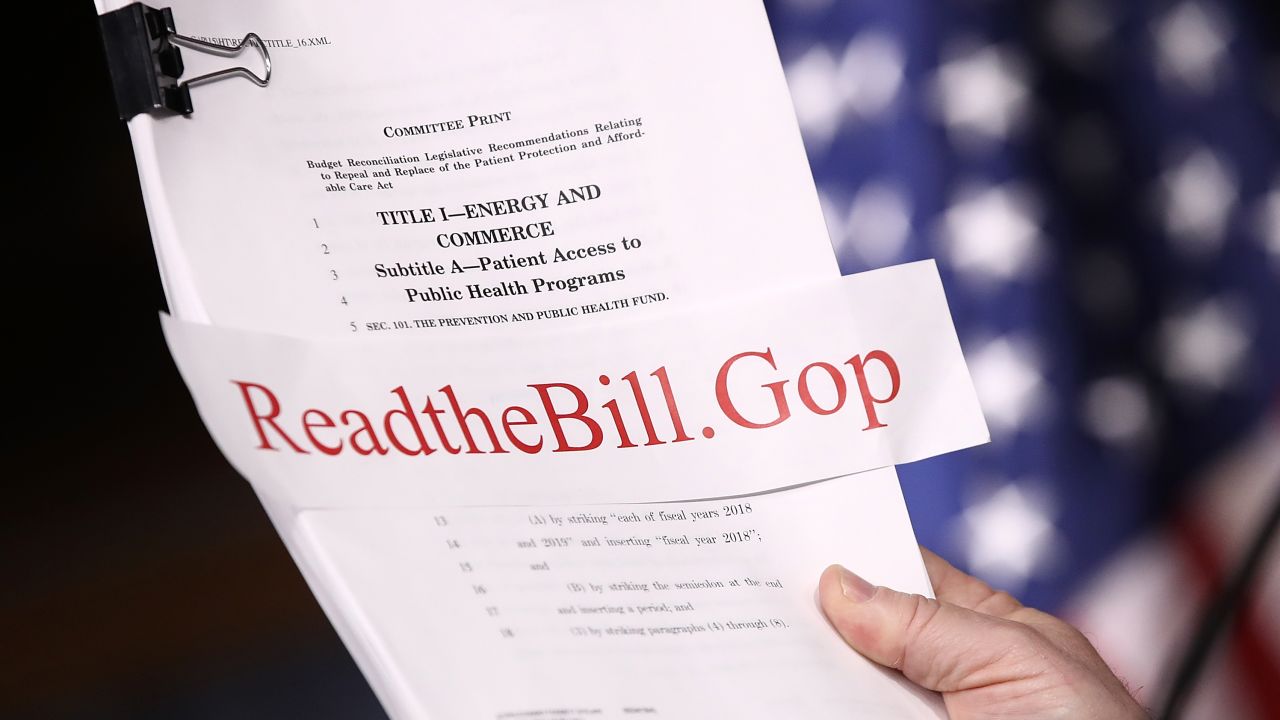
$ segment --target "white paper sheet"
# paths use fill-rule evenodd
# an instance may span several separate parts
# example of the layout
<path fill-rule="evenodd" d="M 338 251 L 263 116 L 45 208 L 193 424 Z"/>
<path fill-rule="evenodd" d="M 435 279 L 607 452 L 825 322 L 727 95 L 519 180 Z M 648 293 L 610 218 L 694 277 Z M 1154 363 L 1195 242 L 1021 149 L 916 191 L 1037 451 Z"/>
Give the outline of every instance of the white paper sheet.
<path fill-rule="evenodd" d="M 232 463 L 258 488 L 299 508 L 636 502 L 715 497 L 762 491 L 907 462 L 985 442 L 988 433 L 956 339 L 934 264 L 922 262 L 850 276 L 809 288 L 666 318 L 656 317 L 589 331 L 571 331 L 520 338 L 482 338 L 441 341 L 389 339 L 383 343 L 310 342 L 165 320 L 165 335 L 208 429 Z"/>
<path fill-rule="evenodd" d="M 430 544 L 434 517 L 463 522 L 482 563 L 502 562 L 526 512 L 505 507 L 440 510 L 440 502 L 586 502 L 609 496 L 628 478 L 646 483 L 630 499 L 690 498 L 785 485 L 975 444 L 986 438 L 934 276 L 921 301 L 902 286 L 843 307 L 829 290 L 812 292 L 809 305 L 756 305 L 751 321 L 731 308 L 743 296 L 835 277 L 836 270 L 761 4 L 726 0 L 619 3 L 579 0 L 335 3 L 306 0 L 173 0 L 180 32 L 232 39 L 254 30 L 270 41 L 277 71 L 267 91 L 236 80 L 195 88 L 196 115 L 187 119 L 136 118 L 129 123 L 167 297 L 176 317 L 222 329 L 165 321 L 170 343 L 216 440 L 253 484 L 300 569 L 384 705 L 394 717 L 463 717 L 538 709 L 661 707 L 660 717 L 847 717 L 938 717 L 936 703 L 866 665 L 822 625 L 809 593 L 823 564 L 840 560 L 875 580 L 926 593 L 928 587 L 892 469 L 751 499 L 763 539 L 712 558 L 675 544 L 653 554 L 654 569 L 769 575 L 785 582 L 780 592 L 742 593 L 738 610 L 789 624 L 705 646 L 702 636 L 654 637 L 656 653 L 624 647 L 590 656 L 551 641 L 545 648 L 579 675 L 563 674 L 523 637 L 498 646 L 449 593 L 450 561 Z M 788 420 L 786 436 L 758 445 L 744 428 L 719 425 L 716 440 L 706 440 L 681 399 L 692 441 L 631 449 L 665 456 L 552 469 L 542 465 L 469 465 L 438 471 L 441 452 L 413 463 L 351 464 L 342 459 L 246 452 L 243 420 L 225 400 L 229 377 L 256 378 L 281 393 L 345 402 L 388 396 L 381 380 L 459 370 L 498 384 L 505 372 L 498 349 L 517 352 L 520 371 L 609 373 L 614 385 L 631 368 L 654 391 L 643 362 L 692 357 L 721 343 L 827 337 L 830 343 L 797 341 L 785 362 L 794 392 L 799 358 L 849 348 L 894 325 L 930 339 L 891 350 L 905 381 L 895 399 L 876 408 L 891 429 L 860 430 L 855 397 L 815 436 L 816 418 Z M 387 210 L 480 211 L 545 193 L 548 205 L 494 217 L 383 223 Z M 534 156 L 487 164 L 510 152 L 489 147 L 580 128 L 600 147 L 532 154 L 566 144 L 559 139 L 520 147 Z M 551 235 L 486 245 L 439 246 L 452 235 L 550 223 Z M 607 553 L 562 553 L 592 578 L 639 558 L 620 545 Z M 362 351 L 236 332 L 229 327 L 312 338 L 346 336 L 368 343 Z M 554 593 L 508 586 L 502 570 L 503 606 L 554 602 Z M 455 119 L 468 127 L 390 138 L 382 131 Z M 229 62 L 185 52 L 189 76 Z M 431 269 L 433 274 L 378 278 L 379 267 Z M 594 276 L 605 281 L 577 289 L 541 286 Z M 607 326 L 594 341 L 562 330 Z M 491 268 L 438 274 L 454 262 Z M 552 329 L 560 340 L 511 339 Z M 555 627 L 527 620 L 513 627 L 554 632 Z M 744 415 L 763 409 L 758 398 L 741 400 Z M 686 324 L 681 333 L 652 331 L 663 323 Z M 923 416 L 935 425 L 900 434 Z M 322 178 L 337 169 L 370 177 Z M 698 618 L 725 609 L 697 604 Z M 430 299 L 447 288 L 463 300 Z M 597 506 L 589 512 L 631 512 L 618 506 Z M 722 452 L 687 451 L 714 441 Z M 473 346 L 450 339 L 465 331 Z M 700 321 L 683 313 L 704 306 Z"/>
<path fill-rule="evenodd" d="M 538 324 L 598 324 L 663 303 L 683 306 L 759 288 L 836 275 L 837 271 L 762 4 L 728 0 L 634 2 L 472 0 L 462 3 L 387 0 L 371 4 L 301 0 L 173 0 L 179 32 L 224 41 L 255 31 L 271 45 L 274 75 L 266 89 L 235 79 L 194 87 L 191 118 L 136 117 L 129 123 L 160 263 L 175 313 L 232 327 L 311 337 L 409 332 L 439 334 L 453 323 L 490 323 L 492 317 L 530 311 Z M 240 62 L 259 68 L 252 50 L 234 61 L 183 50 L 188 76 Z"/>
<path fill-rule="evenodd" d="M 726 501 L 571 507 L 312 511 L 301 513 L 299 533 L 310 538 L 318 572 L 351 609 L 361 651 L 380 672 L 385 705 L 398 718 L 789 718 L 945 718 L 939 699 L 853 653 L 827 624 L 813 598 L 815 580 L 826 565 L 839 561 L 875 582 L 925 594 L 930 592 L 892 467 L 793 490 Z"/>

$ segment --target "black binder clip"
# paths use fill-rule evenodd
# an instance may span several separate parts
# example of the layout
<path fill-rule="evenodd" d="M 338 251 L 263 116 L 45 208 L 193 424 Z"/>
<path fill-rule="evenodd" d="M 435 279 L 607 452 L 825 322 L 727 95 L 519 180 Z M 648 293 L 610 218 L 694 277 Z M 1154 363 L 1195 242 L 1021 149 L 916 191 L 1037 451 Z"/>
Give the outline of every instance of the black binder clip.
<path fill-rule="evenodd" d="M 189 115 L 193 112 L 190 86 L 233 76 L 245 77 L 260 87 L 268 86 L 271 74 L 271 60 L 264 43 L 256 33 L 249 33 L 235 46 L 217 44 L 177 34 L 171 8 L 155 9 L 138 2 L 100 16 L 100 25 L 109 68 L 121 119 L 127 120 L 142 112 Z M 264 76 L 259 76 L 245 67 L 238 66 L 179 81 L 184 69 L 179 47 L 226 57 L 236 56 L 251 46 L 259 51 L 265 67 Z"/>

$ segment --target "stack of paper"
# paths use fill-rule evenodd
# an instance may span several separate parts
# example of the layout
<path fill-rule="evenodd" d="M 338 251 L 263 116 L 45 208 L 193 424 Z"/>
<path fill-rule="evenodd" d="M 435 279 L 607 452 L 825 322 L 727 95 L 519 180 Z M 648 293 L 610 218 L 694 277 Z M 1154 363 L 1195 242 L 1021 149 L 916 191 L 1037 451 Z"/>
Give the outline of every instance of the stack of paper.
<path fill-rule="evenodd" d="M 892 465 L 982 443 L 988 438 L 932 262 L 839 278 L 763 9 L 740 1 L 613 3 L 561 0 L 448 3 L 224 0 L 215 4 L 174 0 L 179 31 L 219 41 L 257 31 L 272 52 L 275 75 L 266 90 L 231 81 L 200 86 L 191 118 L 135 117 L 129 124 L 171 312 L 164 331 L 201 414 L 224 454 L 253 485 L 312 589 L 388 711 L 396 718 L 679 717 L 931 718 L 944 716 L 938 700 L 855 655 L 828 627 L 812 597 L 821 568 L 838 561 L 876 582 L 928 595 L 930 590 Z M 226 61 L 187 54 L 188 74 Z"/>

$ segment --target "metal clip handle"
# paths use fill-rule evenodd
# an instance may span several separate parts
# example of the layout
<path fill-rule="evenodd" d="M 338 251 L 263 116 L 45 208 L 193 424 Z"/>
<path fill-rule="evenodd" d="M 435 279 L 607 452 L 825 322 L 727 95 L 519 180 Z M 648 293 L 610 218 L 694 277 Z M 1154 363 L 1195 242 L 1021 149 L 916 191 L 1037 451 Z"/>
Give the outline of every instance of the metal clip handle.
<path fill-rule="evenodd" d="M 214 43 L 178 34 L 170 8 L 155 9 L 139 2 L 100 15 L 99 20 L 108 67 L 121 118 L 127 120 L 141 113 L 190 115 L 193 111 L 190 87 L 234 76 L 244 77 L 260 87 L 266 87 L 271 79 L 272 62 L 264 41 L 255 33 L 249 33 L 235 46 Z M 183 81 L 184 65 L 179 47 L 224 57 L 236 57 L 252 46 L 260 54 L 266 71 L 260 76 L 243 65 L 209 73 Z"/>
<path fill-rule="evenodd" d="M 270 81 L 272 69 L 271 59 L 264 42 L 256 33 L 249 33 L 234 47 L 218 44 L 175 33 L 169 36 L 170 43 L 193 50 L 226 57 L 236 57 L 249 47 L 257 48 L 264 64 L 265 71 L 263 76 L 259 76 L 245 66 L 238 66 L 201 75 L 184 81 L 181 85 L 190 86 L 210 82 L 232 76 L 243 76 L 260 87 L 266 87 Z"/>

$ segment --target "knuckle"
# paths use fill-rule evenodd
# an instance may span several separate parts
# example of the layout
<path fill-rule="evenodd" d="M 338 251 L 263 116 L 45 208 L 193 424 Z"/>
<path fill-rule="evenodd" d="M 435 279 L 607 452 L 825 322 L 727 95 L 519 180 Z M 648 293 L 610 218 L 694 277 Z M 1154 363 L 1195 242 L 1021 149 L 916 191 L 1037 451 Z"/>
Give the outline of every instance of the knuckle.
<path fill-rule="evenodd" d="M 922 639 L 928 635 L 937 617 L 940 606 L 936 601 L 920 595 L 912 595 L 908 597 L 907 620 L 905 625 L 904 642 L 895 662 L 891 665 L 896 669 L 902 669 L 907 661 L 908 650 L 913 647 L 919 647 Z"/>
<path fill-rule="evenodd" d="M 1061 622 L 1056 618 L 1042 611 L 1032 608 L 1020 606 L 1006 615 L 1006 619 L 1012 620 L 1019 623 L 1034 625 L 1041 624 L 1041 625 Z"/>
<path fill-rule="evenodd" d="M 1007 612 L 1015 610 L 1022 607 L 1021 603 L 1013 596 L 1009 593 L 1005 591 L 993 591 L 992 595 L 982 603 L 1001 612 Z"/>
<path fill-rule="evenodd" d="M 1042 651 L 1045 641 L 1045 637 L 1032 626 L 1018 622 L 1009 622 L 1003 625 L 1003 633 L 1006 641 L 1011 648 L 1019 650 L 1038 653 Z"/>

